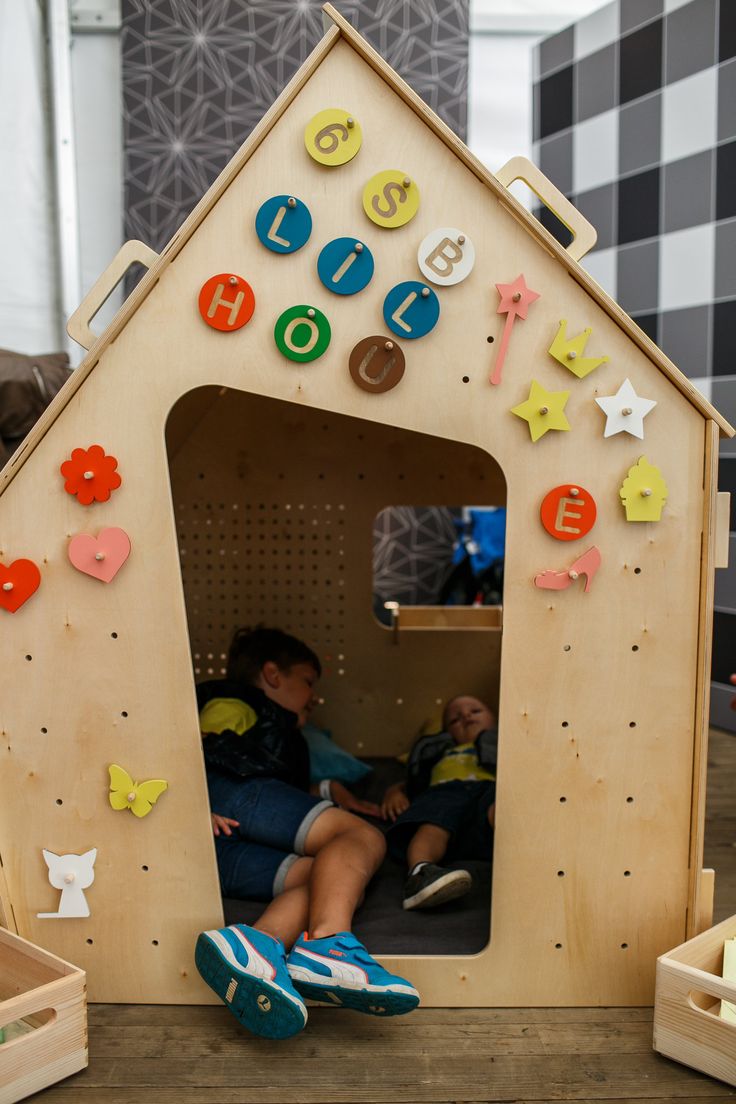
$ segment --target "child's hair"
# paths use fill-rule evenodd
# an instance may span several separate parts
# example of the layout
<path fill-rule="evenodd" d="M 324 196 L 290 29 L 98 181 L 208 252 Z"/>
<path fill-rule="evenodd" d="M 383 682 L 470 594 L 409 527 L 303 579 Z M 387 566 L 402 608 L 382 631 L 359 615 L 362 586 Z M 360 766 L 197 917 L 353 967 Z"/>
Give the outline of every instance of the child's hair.
<path fill-rule="evenodd" d="M 264 665 L 268 662 L 274 662 L 282 671 L 287 671 L 296 664 L 302 663 L 311 665 L 321 676 L 321 664 L 315 653 L 304 643 L 297 638 L 279 629 L 265 627 L 260 625 L 253 628 L 239 628 L 234 632 L 229 648 L 227 668 L 228 678 L 244 681 L 250 684 L 255 684 Z"/>

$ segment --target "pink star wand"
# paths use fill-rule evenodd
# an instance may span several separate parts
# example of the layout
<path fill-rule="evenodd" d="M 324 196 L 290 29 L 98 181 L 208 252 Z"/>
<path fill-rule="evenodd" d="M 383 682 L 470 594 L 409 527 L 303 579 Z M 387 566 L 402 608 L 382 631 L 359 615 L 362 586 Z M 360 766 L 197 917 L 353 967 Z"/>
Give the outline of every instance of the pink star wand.
<path fill-rule="evenodd" d="M 507 284 L 495 284 L 501 299 L 496 313 L 506 313 L 506 320 L 499 349 L 490 381 L 493 386 L 501 383 L 502 371 L 514 321 L 517 315 L 522 319 L 526 319 L 529 306 L 541 295 L 527 287 L 523 275 L 519 275 L 514 282 Z"/>

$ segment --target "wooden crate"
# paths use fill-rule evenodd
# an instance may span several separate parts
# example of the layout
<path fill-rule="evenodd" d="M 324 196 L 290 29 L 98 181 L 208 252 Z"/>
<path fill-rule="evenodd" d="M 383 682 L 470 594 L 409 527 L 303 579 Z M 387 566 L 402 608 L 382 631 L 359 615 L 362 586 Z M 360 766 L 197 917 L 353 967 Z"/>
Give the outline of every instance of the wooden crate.
<path fill-rule="evenodd" d="M 19 1023 L 31 1029 L 22 1033 L 12 1030 L 8 1032 L 6 1041 L 0 1044 L 0 1104 L 12 1104 L 84 1068 L 88 1063 L 87 1043 L 86 976 L 83 971 L 0 927 L 0 1028 Z"/>
<path fill-rule="evenodd" d="M 654 1049 L 663 1055 L 736 1086 L 736 1024 L 720 1019 L 719 1013 L 721 998 L 736 1004 L 736 983 L 723 980 L 722 975 L 724 940 L 736 936 L 736 916 L 733 916 L 660 957 L 657 964 L 654 1021 Z"/>

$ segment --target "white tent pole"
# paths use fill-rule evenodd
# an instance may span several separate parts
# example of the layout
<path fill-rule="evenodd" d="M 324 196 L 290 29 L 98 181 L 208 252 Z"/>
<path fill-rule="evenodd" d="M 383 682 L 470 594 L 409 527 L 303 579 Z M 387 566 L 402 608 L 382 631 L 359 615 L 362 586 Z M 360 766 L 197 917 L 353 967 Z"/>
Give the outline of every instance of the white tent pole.
<path fill-rule="evenodd" d="M 58 302 L 60 347 L 68 352 L 73 363 L 78 362 L 80 350 L 77 345 L 66 333 L 66 321 L 78 306 L 82 296 L 80 268 L 79 219 L 77 192 L 70 56 L 71 41 L 68 0 L 46 0 L 49 80 L 53 121 L 52 151 L 55 181 L 59 290 Z"/>

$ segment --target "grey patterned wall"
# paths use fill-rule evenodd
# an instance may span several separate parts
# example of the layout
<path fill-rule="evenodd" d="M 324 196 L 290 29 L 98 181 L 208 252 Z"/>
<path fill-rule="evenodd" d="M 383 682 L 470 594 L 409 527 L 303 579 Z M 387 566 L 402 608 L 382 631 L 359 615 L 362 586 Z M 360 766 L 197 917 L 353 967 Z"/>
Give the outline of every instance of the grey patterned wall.
<path fill-rule="evenodd" d="M 451 570 L 457 532 L 451 509 L 446 507 L 391 506 L 382 510 L 375 519 L 373 527 L 373 582 L 375 611 L 380 617 L 384 601 L 396 601 L 403 605 L 438 604 L 441 589 Z"/>
<path fill-rule="evenodd" d="M 736 0 L 616 0 L 539 44 L 535 57 L 535 158 L 542 169 L 598 229 L 597 248 L 582 263 L 732 424 L 736 424 Z M 732 495 L 730 568 L 717 572 L 711 715 L 713 723 L 736 729 L 728 676 L 736 670 L 736 438 L 722 441 L 718 485 Z M 544 212 L 543 219 L 554 234 L 554 221 Z"/>
<path fill-rule="evenodd" d="M 122 19 L 125 174 L 125 237 L 139 238 L 158 251 L 171 237 L 323 35 L 322 0 L 122 0 Z M 337 0 L 336 7 L 462 139 L 466 131 L 468 70 L 468 0 Z"/>

